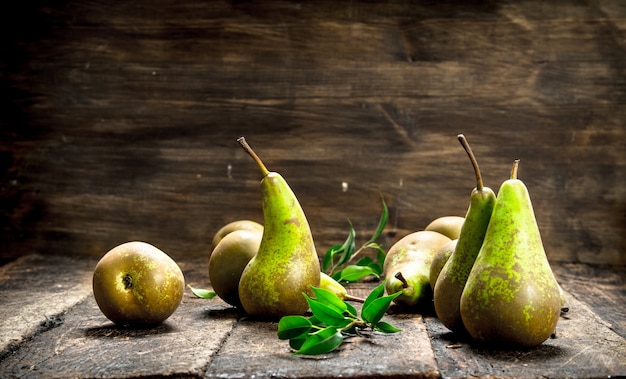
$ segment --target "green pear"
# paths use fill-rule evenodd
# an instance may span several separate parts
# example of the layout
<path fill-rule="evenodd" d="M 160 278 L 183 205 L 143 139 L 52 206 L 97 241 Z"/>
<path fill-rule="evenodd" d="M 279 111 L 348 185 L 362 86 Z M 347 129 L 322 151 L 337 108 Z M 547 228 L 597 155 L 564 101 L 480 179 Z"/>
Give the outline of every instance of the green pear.
<path fill-rule="evenodd" d="M 441 323 L 453 332 L 465 333 L 465 328 L 460 315 L 460 298 L 471 270 L 482 245 L 496 200 L 496 196 L 492 189 L 484 186 L 480 170 L 472 150 L 464 136 L 460 134 L 458 138 L 468 154 L 476 176 L 476 187 L 471 191 L 470 202 L 455 250 L 452 255 L 442 269 L 436 282 L 433 292 L 435 311 Z"/>
<path fill-rule="evenodd" d="M 347 293 L 347 289 L 340 283 L 330 276 L 323 272 L 320 272 L 320 281 L 319 288 L 325 289 L 333 293 L 342 300 L 349 301 L 354 301 L 363 303 L 365 300 L 361 298 L 351 295 Z"/>
<path fill-rule="evenodd" d="M 529 194 L 525 184 L 517 178 L 519 160 L 516 160 L 511 171 L 511 177 L 501 185 L 483 243 L 469 276 L 460 301 L 460 309 L 463 323 L 471 336 L 478 341 L 501 343 L 511 346 L 531 347 L 539 345 L 551 336 L 559 319 L 562 297 L 545 252 Z"/>
<path fill-rule="evenodd" d="M 458 242 L 457 238 L 446 243 L 439 248 L 436 253 L 431 264 L 429 279 L 430 284 L 433 291 L 439 275 L 444 266 L 449 259 L 451 255 L 454 251 Z"/>
<path fill-rule="evenodd" d="M 262 231 L 241 229 L 230 232 L 225 235 L 215 247 L 210 255 L 208 269 L 210 282 L 213 289 L 218 296 L 227 303 L 237 307 L 241 307 L 238 291 L 239 283 L 243 270 L 252 258 L 257 254 L 262 237 Z"/>
<path fill-rule="evenodd" d="M 242 307 L 249 315 L 274 319 L 289 315 L 300 315 L 308 311 L 308 302 L 302 293 L 310 293 L 311 286 L 318 286 L 320 282 L 320 265 L 309 224 L 295 194 L 280 174 L 269 171 L 247 143 L 244 137 L 240 137 L 238 141 L 244 149 L 255 161 L 261 170 L 263 177 L 260 183 L 264 221 L 264 230 L 258 252 L 249 262 L 242 273 L 238 290 Z"/>
<path fill-rule="evenodd" d="M 217 245 L 223 237 L 232 232 L 238 230 L 248 230 L 260 232 L 263 232 L 263 225 L 257 222 L 252 220 L 243 219 L 233 221 L 223 226 L 215 233 L 213 237 L 212 242 L 213 247 L 217 246 Z"/>
<path fill-rule="evenodd" d="M 434 231 L 438 232 L 445 235 L 453 240 L 459 238 L 460 232 L 464 222 L 466 218 L 459 216 L 443 216 L 437 218 L 432 221 L 426 226 L 425 230 Z"/>
<path fill-rule="evenodd" d="M 383 266 L 383 277 L 385 281 L 385 290 L 390 295 L 401 291 L 402 293 L 394 299 L 395 303 L 409 310 L 416 311 L 430 307 L 432 300 L 432 290 L 430 286 L 430 271 L 432 262 L 436 252 L 441 246 L 451 240 L 444 235 L 434 231 L 418 231 L 410 234 L 397 241 L 388 251 Z"/>

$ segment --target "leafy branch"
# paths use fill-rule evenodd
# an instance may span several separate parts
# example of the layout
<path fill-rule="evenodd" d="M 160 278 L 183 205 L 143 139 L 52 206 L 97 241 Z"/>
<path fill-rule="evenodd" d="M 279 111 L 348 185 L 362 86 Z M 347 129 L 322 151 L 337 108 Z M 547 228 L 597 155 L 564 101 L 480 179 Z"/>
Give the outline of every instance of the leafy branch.
<path fill-rule="evenodd" d="M 392 295 L 384 296 L 384 283 L 376 287 L 368 296 L 363 304 L 360 317 L 354 306 L 342 300 L 329 290 L 313 287 L 314 299 L 304 293 L 312 313 L 309 317 L 294 315 L 281 317 L 278 326 L 278 338 L 282 340 L 289 340 L 290 347 L 295 350 L 294 354 L 303 355 L 317 355 L 331 352 L 341 345 L 346 337 L 358 336 L 362 330 L 367 329 L 383 333 L 394 333 L 401 330 L 381 320 L 394 298 L 398 296 L 401 292 Z"/>
<path fill-rule="evenodd" d="M 325 253 L 322 265 L 322 270 L 339 282 L 355 282 L 362 278 L 372 275 L 379 279 L 382 272 L 382 266 L 386 255 L 383 249 L 376 241 L 381 235 L 384 229 L 387 224 L 389 215 L 387 205 L 381 196 L 382 206 L 382 211 L 377 228 L 375 232 L 370 239 L 357 249 L 355 241 L 356 233 L 349 219 L 348 221 L 350 228 L 348 236 L 343 244 L 331 246 Z M 350 264 L 358 255 L 366 249 L 373 249 L 377 251 L 376 260 L 366 256 L 361 258 L 354 264 Z"/>

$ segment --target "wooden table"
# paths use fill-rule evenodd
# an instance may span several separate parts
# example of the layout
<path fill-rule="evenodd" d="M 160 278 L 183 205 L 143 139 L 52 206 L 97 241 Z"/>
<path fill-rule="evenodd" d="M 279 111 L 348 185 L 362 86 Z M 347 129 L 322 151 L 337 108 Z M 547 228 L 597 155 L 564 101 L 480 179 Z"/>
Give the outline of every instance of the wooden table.
<path fill-rule="evenodd" d="M 553 266 L 556 275 L 565 290 L 570 310 L 559 320 L 556 337 L 548 340 L 538 347 L 525 350 L 506 350 L 476 346 L 453 335 L 431 314 L 407 314 L 391 311 L 385 319 L 403 330 L 393 335 L 371 334 L 349 340 L 335 352 L 313 357 L 292 355 L 287 343 L 276 337 L 277 323 L 251 320 L 219 299 L 199 299 L 188 290 L 180 307 L 166 322 L 156 328 L 143 330 L 117 328 L 104 317 L 97 307 L 91 291 L 91 276 L 96 259 L 30 255 L 20 258 L 0 268 L 0 378 L 41 378 L 144 377 L 239 378 L 291 377 L 295 378 L 438 377 L 538 377 L 561 378 L 614 377 L 626 375 L 626 320 L 624 306 L 624 269 L 578 264 L 561 264 Z M 179 261 L 188 285 L 209 288 L 206 260 L 200 258 Z M 363 296 L 373 287 L 373 283 L 359 283 L 348 286 L 350 293 Z"/>

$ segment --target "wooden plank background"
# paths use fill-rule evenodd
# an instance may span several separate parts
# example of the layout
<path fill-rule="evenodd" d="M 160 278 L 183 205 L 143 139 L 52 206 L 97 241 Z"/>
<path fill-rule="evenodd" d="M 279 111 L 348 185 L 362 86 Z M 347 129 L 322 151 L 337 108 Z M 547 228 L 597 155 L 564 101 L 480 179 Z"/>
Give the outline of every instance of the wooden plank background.
<path fill-rule="evenodd" d="M 477 154 L 487 185 L 497 190 L 515 158 L 521 158 L 520 176 L 530 191 L 550 261 L 626 265 L 625 245 L 626 213 L 625 177 L 626 63 L 626 5 L 618 0 L 445 2 L 427 1 L 314 1 L 158 1 L 106 2 L 87 0 L 37 1 L 3 6 L 0 69 L 0 135 L 1 259 L 6 261 L 28 253 L 99 256 L 119 243 L 135 239 L 151 242 L 175 257 L 196 257 L 209 254 L 211 235 L 226 222 L 242 218 L 261 220 L 258 170 L 234 140 L 244 134 L 270 169 L 281 172 L 296 192 L 308 216 L 320 254 L 346 237 L 350 218 L 360 240 L 365 241 L 378 223 L 381 193 L 391 209 L 386 246 L 402 235 L 420 229 L 438 215 L 464 215 L 475 180 L 468 160 L 455 135 L 465 133 Z"/>

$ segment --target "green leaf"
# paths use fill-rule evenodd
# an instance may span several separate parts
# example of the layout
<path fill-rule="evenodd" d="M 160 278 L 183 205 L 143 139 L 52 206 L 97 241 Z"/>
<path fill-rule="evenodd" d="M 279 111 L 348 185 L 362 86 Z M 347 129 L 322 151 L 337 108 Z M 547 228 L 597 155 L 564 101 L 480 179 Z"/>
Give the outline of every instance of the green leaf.
<path fill-rule="evenodd" d="M 342 254 L 339 260 L 336 264 L 338 266 L 342 265 L 349 261 L 353 254 L 355 250 L 355 239 L 356 233 L 350 221 L 348 220 L 350 227 L 349 234 L 346 240 L 342 246 Z"/>
<path fill-rule="evenodd" d="M 317 300 L 327 305 L 335 308 L 339 313 L 343 313 L 347 310 L 347 306 L 345 302 L 334 294 L 334 293 L 326 289 L 313 287 L 311 288 L 314 293 Z"/>
<path fill-rule="evenodd" d="M 377 273 L 371 268 L 367 266 L 350 265 L 341 270 L 340 273 L 336 279 L 339 282 L 355 282 L 362 278 L 372 275 L 379 277 Z"/>
<path fill-rule="evenodd" d="M 374 328 L 380 320 L 384 315 L 389 307 L 394 298 L 395 298 L 401 294 L 400 290 L 398 293 L 387 296 L 380 297 L 374 300 L 362 309 L 361 316 L 363 320 L 370 323 Z"/>
<path fill-rule="evenodd" d="M 302 316 L 292 315 L 294 316 L 285 316 L 280 319 L 278 326 L 278 338 L 282 340 L 292 339 L 307 333 L 311 330 L 312 324 L 306 317 Z"/>
<path fill-rule="evenodd" d="M 383 282 L 372 290 L 365 300 L 362 309 L 363 309 L 367 308 L 374 300 L 382 296 L 383 295 L 385 290 L 384 286 L 385 282 Z"/>
<path fill-rule="evenodd" d="M 358 266 L 368 266 L 373 263 L 374 263 L 373 259 L 367 256 L 365 256 L 358 260 L 356 264 Z"/>
<path fill-rule="evenodd" d="M 342 344 L 343 340 L 343 335 L 334 327 L 330 326 L 322 330 L 309 336 L 295 353 L 295 354 L 306 355 L 315 355 L 324 354 L 332 351 Z"/>
<path fill-rule="evenodd" d="M 352 305 L 348 303 L 345 303 L 347 307 L 347 311 L 349 314 L 351 316 L 355 318 L 356 318 L 358 314 L 356 308 Z"/>
<path fill-rule="evenodd" d="M 187 286 L 192 292 L 195 296 L 200 297 L 198 298 L 210 299 L 216 296 L 217 294 L 213 291 L 205 289 L 199 289 L 195 288 L 188 284 Z"/>
<path fill-rule="evenodd" d="M 289 341 L 289 346 L 296 351 L 300 349 L 308 337 L 308 334 L 302 334 L 302 335 L 292 338 Z"/>
<path fill-rule="evenodd" d="M 335 256 L 343 251 L 343 245 L 334 245 L 327 250 L 324 256 L 322 271 L 327 272 L 328 268 L 333 264 Z"/>
<path fill-rule="evenodd" d="M 374 326 L 373 330 L 384 333 L 389 334 L 399 332 L 402 330 L 386 322 L 380 321 Z"/>
<path fill-rule="evenodd" d="M 328 326 L 335 326 L 341 329 L 351 323 L 351 320 L 346 318 L 342 313 L 333 307 L 325 304 L 315 299 L 311 298 L 305 294 L 306 299 L 313 314 L 316 318 L 324 324 Z"/>
<path fill-rule="evenodd" d="M 381 195 L 382 206 L 383 208 L 376 231 L 375 232 L 368 242 L 373 242 L 381 236 L 383 231 L 387 224 L 389 215 L 388 208 L 385 202 L 383 197 Z"/>
<path fill-rule="evenodd" d="M 382 247 L 379 246 L 377 247 L 378 251 L 377 256 L 377 260 L 381 266 L 383 265 L 386 258 L 386 254 Z"/>

